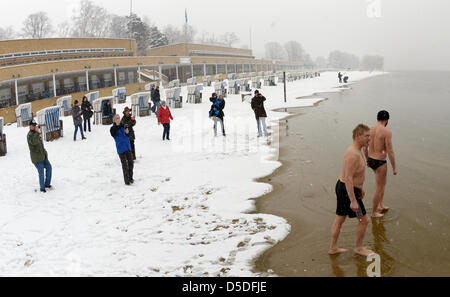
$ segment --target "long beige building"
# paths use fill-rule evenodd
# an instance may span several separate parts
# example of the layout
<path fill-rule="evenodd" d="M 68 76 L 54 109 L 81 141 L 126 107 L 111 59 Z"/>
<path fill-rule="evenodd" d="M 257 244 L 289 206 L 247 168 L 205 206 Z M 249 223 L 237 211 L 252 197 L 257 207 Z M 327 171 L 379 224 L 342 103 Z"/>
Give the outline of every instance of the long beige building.
<path fill-rule="evenodd" d="M 4 116 L 6 123 L 15 121 L 13 110 L 16 105 L 33 101 L 33 109 L 54 105 L 58 97 L 70 94 L 77 99 L 89 91 L 98 90 L 102 93 L 120 85 L 140 89 L 149 81 L 167 81 L 178 79 L 185 84 L 188 78 L 234 73 L 246 73 L 264 71 L 298 70 L 304 67 L 302 63 L 263 60 L 255 59 L 251 50 L 185 43 L 171 45 L 147 50 L 147 56 L 136 57 L 136 41 L 131 39 L 77 38 L 57 38 L 53 39 L 39 39 L 0 41 L 0 116 Z"/>

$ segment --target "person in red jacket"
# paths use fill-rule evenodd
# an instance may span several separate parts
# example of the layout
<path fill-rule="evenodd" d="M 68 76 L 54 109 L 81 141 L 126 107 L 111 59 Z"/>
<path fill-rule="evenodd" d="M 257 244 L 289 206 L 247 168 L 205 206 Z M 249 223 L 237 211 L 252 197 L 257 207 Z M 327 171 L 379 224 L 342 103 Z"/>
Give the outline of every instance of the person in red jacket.
<path fill-rule="evenodd" d="M 158 125 L 162 124 L 164 128 L 163 137 L 163 141 L 167 140 L 170 141 L 170 120 L 174 120 L 171 114 L 171 112 L 165 101 L 162 101 L 161 104 L 160 108 L 158 110 Z"/>

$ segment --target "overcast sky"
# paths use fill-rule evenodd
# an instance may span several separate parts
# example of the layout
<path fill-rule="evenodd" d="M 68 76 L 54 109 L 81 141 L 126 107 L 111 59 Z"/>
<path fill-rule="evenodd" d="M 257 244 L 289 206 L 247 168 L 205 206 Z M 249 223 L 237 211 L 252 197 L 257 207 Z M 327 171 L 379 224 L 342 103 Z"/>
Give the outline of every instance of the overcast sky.
<path fill-rule="evenodd" d="M 222 1 L 200 0 L 133 0 L 133 11 L 140 16 L 147 15 L 159 28 L 169 24 L 180 26 L 184 21 L 184 9 L 188 8 L 189 22 L 200 34 L 203 30 L 219 35 L 228 32 L 237 32 L 241 39 L 240 45 L 250 45 L 250 26 L 252 30 L 254 54 L 263 55 L 265 42 L 278 41 L 283 43 L 289 40 L 298 40 L 314 59 L 318 56 L 328 56 L 329 52 L 335 49 L 353 53 L 359 56 L 367 54 L 385 55 L 387 70 L 450 70 L 450 1 L 446 0 L 280 0 L 273 1 L 261 0 L 230 0 Z M 29 13 L 44 11 L 54 20 L 54 26 L 71 17 L 76 0 L 14 0 L 1 7 L 0 27 L 12 26 L 16 31 L 20 30 L 23 21 Z M 129 14 L 130 0 L 92 0 L 96 3 L 105 7 L 112 13 L 122 15 Z"/>

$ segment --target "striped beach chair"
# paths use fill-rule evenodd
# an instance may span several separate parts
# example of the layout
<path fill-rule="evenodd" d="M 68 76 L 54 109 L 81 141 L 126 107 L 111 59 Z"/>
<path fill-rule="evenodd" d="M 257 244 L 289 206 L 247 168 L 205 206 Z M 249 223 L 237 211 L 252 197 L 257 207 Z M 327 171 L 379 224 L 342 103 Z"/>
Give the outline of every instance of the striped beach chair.
<path fill-rule="evenodd" d="M 114 104 L 125 104 L 126 102 L 126 88 L 122 87 L 123 88 L 118 88 L 113 90 L 112 92 L 114 99 Z"/>
<path fill-rule="evenodd" d="M 180 87 L 180 80 L 177 79 L 177 80 L 170 81 L 168 87 L 169 88 L 176 88 Z"/>
<path fill-rule="evenodd" d="M 57 106 L 60 107 L 60 117 L 66 116 L 70 116 L 72 113 L 72 96 L 65 96 L 58 99 L 57 100 Z"/>
<path fill-rule="evenodd" d="M 110 96 L 111 97 L 104 97 L 96 99 L 93 104 L 94 114 L 94 125 L 111 125 L 113 121 L 113 118 L 116 113 L 116 111 L 114 108 L 114 97 Z M 110 115 L 105 115 L 104 112 L 105 107 L 108 101 L 112 102 L 111 103 L 112 114 Z"/>
<path fill-rule="evenodd" d="M 187 79 L 187 85 L 189 86 L 198 84 L 197 83 L 197 79 L 194 77 L 192 78 Z"/>
<path fill-rule="evenodd" d="M 167 105 L 171 108 L 176 109 L 178 108 L 182 108 L 182 103 L 183 105 L 181 93 L 181 88 L 178 87 L 178 88 L 167 89 L 166 92 Z"/>
<path fill-rule="evenodd" d="M 204 76 L 203 78 L 203 82 L 204 86 L 209 87 L 211 86 L 211 76 Z"/>
<path fill-rule="evenodd" d="M 99 93 L 97 90 L 96 92 L 92 92 L 85 95 L 88 99 L 88 100 L 92 105 L 93 103 L 93 102 L 99 98 Z"/>
<path fill-rule="evenodd" d="M 60 114 L 61 108 L 57 106 L 58 107 L 51 107 L 43 109 L 37 112 L 36 116 L 37 118 L 37 122 L 41 128 L 41 135 L 44 141 L 53 141 L 63 136 L 63 123 L 60 119 Z"/>
<path fill-rule="evenodd" d="M 4 124 L 4 118 L 2 117 L 0 117 L 0 156 L 5 156 L 7 152 L 6 137 L 7 136 L 3 133 L 4 129 L 3 130 Z"/>
<path fill-rule="evenodd" d="M 151 110 L 149 101 L 150 99 L 150 93 L 148 92 L 140 92 L 142 93 L 138 93 L 131 95 L 132 107 L 132 114 L 141 117 L 151 116 Z"/>
<path fill-rule="evenodd" d="M 33 119 L 32 108 L 32 104 L 30 103 L 25 103 L 27 104 L 22 104 L 17 107 L 15 111 L 16 112 L 17 126 L 20 127 L 24 127 L 29 126 L 30 121 Z"/>

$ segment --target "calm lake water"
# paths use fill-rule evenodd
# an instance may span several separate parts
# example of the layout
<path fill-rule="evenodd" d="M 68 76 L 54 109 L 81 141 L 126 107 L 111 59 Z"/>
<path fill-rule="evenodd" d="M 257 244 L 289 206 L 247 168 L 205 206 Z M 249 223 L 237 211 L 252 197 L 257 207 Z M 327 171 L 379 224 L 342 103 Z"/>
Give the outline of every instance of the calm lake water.
<path fill-rule="evenodd" d="M 263 255 L 256 263 L 257 270 L 265 271 L 271 269 L 282 276 L 364 276 L 368 264 L 360 257 L 355 256 L 352 252 L 336 257 L 331 257 L 326 254 L 329 247 L 330 230 L 336 208 L 334 188 L 340 173 L 344 151 L 352 143 L 351 132 L 357 124 L 364 123 L 370 126 L 375 125 L 377 112 L 384 109 L 392 113 L 389 127 L 393 132 L 393 140 L 399 172 L 398 176 L 393 176 L 390 164 L 387 189 L 385 195 L 385 204 L 391 207 L 385 218 L 373 221 L 368 228 L 365 243 L 382 257 L 382 276 L 450 276 L 450 77 L 450 73 L 423 72 L 419 73 L 394 73 L 361 81 L 342 93 L 319 95 L 328 99 L 315 108 L 288 110 L 301 115 L 290 118 L 283 129 L 281 141 L 281 161 L 286 165 L 267 180 L 275 185 L 275 191 L 262 199 L 257 205 L 262 211 L 286 217 L 293 226 L 293 231 L 286 240 Z M 347 220 L 340 238 L 340 246 L 353 250 L 356 222 Z M 365 206 L 371 212 L 375 176 L 371 170 L 367 170 Z"/>

